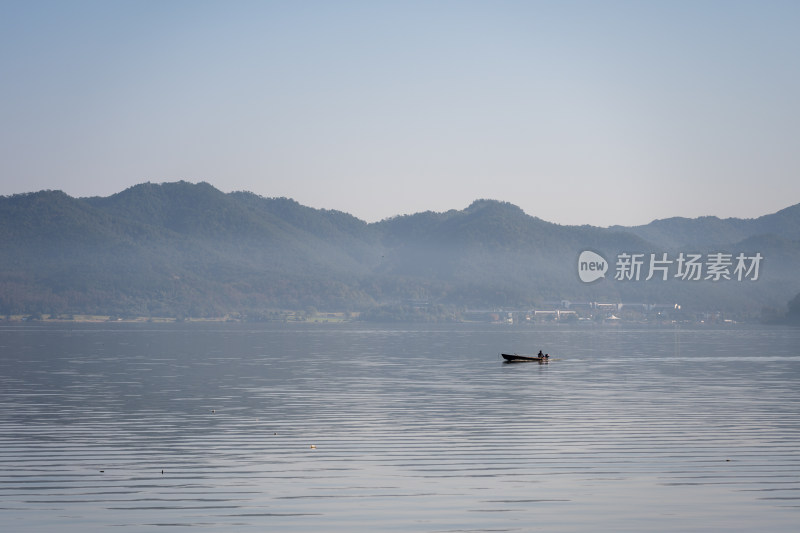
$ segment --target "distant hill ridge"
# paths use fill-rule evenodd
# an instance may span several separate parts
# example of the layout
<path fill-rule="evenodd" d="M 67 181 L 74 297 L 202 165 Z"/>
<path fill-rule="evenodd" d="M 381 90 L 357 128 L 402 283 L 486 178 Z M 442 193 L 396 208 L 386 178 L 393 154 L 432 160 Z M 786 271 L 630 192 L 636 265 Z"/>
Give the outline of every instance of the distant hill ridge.
<path fill-rule="evenodd" d="M 632 227 L 612 226 L 611 229 L 631 232 L 649 241 L 669 246 L 669 248 L 698 246 L 703 247 L 720 243 L 735 243 L 757 235 L 774 235 L 791 240 L 800 240 L 800 204 L 796 204 L 780 211 L 753 219 L 730 218 L 722 219 L 712 216 L 707 216 L 691 219 L 679 217 L 657 220 L 646 225 Z"/>
<path fill-rule="evenodd" d="M 458 307 L 531 307 L 558 300 L 679 301 L 697 309 L 719 308 L 753 317 L 764 306 L 783 306 L 800 288 L 794 272 L 800 258 L 800 204 L 754 219 L 670 218 L 635 227 L 562 226 L 540 219 L 507 202 L 481 199 L 460 210 L 416 213 L 368 223 L 341 211 L 309 208 L 287 198 L 266 198 L 247 192 L 223 193 L 209 184 L 180 182 L 158 184 L 143 183 L 107 197 L 73 198 L 57 190 L 0 197 L 0 313 L 90 313 L 151 316 L 217 316 L 232 313 L 259 313 L 282 308 L 310 308 L 358 311 L 395 302 L 414 300 Z M 576 276 L 576 256 L 585 249 L 600 251 L 610 262 L 620 252 L 758 251 L 765 255 L 763 279 L 751 284 L 629 283 L 581 283 Z"/>

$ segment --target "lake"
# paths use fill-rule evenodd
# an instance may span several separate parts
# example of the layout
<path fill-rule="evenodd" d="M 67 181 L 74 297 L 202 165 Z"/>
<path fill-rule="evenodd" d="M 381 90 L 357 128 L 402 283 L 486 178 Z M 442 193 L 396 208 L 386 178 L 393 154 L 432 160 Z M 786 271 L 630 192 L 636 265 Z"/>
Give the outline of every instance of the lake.
<path fill-rule="evenodd" d="M 477 531 L 620 532 L 662 531 L 795 532 L 800 522 L 800 329 L 755 326 L 701 327 L 422 325 L 384 326 L 357 324 L 93 324 L 3 323 L 0 327 L 0 522 L 7 531 L 59 532 L 200 530 L 205 531 L 396 531 L 443 532 Z M 548 363 L 502 363 L 499 352 L 535 353 L 541 348 L 555 358 Z"/>

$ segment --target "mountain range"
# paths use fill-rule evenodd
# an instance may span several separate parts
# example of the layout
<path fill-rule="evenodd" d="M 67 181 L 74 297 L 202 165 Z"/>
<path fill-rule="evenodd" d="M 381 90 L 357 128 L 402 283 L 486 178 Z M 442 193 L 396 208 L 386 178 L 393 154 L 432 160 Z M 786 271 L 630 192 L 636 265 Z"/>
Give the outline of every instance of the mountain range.
<path fill-rule="evenodd" d="M 754 219 L 670 218 L 635 227 L 562 226 L 533 217 L 510 203 L 481 199 L 460 210 L 416 213 L 368 223 L 341 211 L 308 208 L 288 198 L 266 198 L 247 192 L 224 193 L 206 183 L 181 183 L 144 183 L 107 197 L 73 198 L 60 191 L 43 191 L 0 197 L 0 314 L 107 314 L 111 315 L 208 317 L 228 315 L 259 316 L 280 309 L 359 311 L 365 316 L 387 306 L 444 307 L 450 310 L 483 309 L 530 309 L 593 302 L 675 305 L 698 313 L 721 312 L 739 319 L 756 319 L 767 309 L 782 309 L 800 289 L 796 268 L 800 261 L 800 204 Z M 606 275 L 588 284 L 579 277 L 579 255 L 588 249 L 604 260 Z M 697 279 L 681 277 L 682 258 L 700 257 L 702 276 Z M 628 256 L 643 262 L 637 276 L 621 267 Z M 727 262 L 722 277 L 712 278 L 712 262 L 720 263 L 717 253 Z M 736 270 L 738 256 L 745 258 L 750 271 Z M 647 279 L 652 263 L 664 266 Z"/>

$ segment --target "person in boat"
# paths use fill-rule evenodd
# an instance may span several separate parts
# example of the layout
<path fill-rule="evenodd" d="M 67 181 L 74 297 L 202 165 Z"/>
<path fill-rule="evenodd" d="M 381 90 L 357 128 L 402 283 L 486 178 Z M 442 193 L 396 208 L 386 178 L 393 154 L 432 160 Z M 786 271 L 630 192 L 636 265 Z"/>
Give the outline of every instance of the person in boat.
<path fill-rule="evenodd" d="M 549 353 L 544 355 L 544 359 L 549 359 Z"/>
<path fill-rule="evenodd" d="M 539 350 L 538 354 L 536 355 L 541 358 L 542 356 L 543 358 L 543 354 L 542 350 Z"/>

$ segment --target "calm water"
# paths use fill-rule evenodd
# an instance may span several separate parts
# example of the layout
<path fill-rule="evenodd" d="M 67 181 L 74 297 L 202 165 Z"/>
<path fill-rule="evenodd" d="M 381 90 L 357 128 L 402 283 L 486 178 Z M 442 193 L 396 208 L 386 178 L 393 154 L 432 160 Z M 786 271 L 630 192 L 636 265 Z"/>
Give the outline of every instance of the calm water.
<path fill-rule="evenodd" d="M 0 523 L 6 531 L 163 531 L 172 529 L 214 531 L 537 531 L 560 532 L 585 531 L 796 531 L 800 520 L 800 329 L 744 327 L 735 329 L 515 328 L 490 326 L 380 327 L 357 325 L 76 325 L 0 325 Z M 558 358 L 548 364 L 503 364 L 500 351 L 534 352 L 541 348 Z"/>

